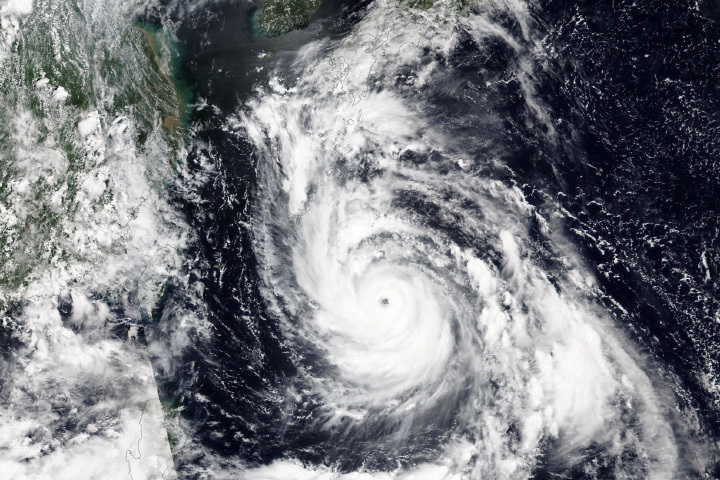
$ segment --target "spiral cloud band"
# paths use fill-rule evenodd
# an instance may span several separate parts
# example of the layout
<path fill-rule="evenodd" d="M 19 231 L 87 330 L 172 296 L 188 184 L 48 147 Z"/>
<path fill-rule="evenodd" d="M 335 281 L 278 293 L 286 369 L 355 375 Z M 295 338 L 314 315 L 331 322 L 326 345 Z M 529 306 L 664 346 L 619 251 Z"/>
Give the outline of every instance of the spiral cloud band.
<path fill-rule="evenodd" d="M 469 156 L 448 131 L 433 124 L 432 105 L 412 93 L 416 90 L 431 91 L 458 42 L 469 41 L 481 52 L 489 39 L 506 44 L 516 55 L 515 66 L 531 118 L 548 125 L 547 136 L 555 135 L 534 93 L 531 58 L 541 47 L 531 38 L 528 13 L 515 2 L 493 5 L 465 20 L 454 17 L 451 9 L 421 16 L 408 14 L 391 2 L 376 2 L 361 25 L 342 42 L 319 41 L 304 48 L 295 67 L 314 65 L 295 80 L 275 79 L 237 120 L 257 149 L 261 185 L 255 230 L 266 294 L 300 363 L 312 356 L 290 396 L 301 402 L 313 399 L 320 413 L 310 420 L 339 443 L 353 445 L 369 459 L 359 469 L 381 478 L 528 478 L 541 455 L 570 464 L 577 461 L 591 477 L 603 469 L 621 469 L 626 478 L 674 478 L 681 453 L 673 432 L 677 421 L 663 403 L 664 387 L 646 374 L 642 358 L 612 325 L 612 317 L 595 299 L 595 285 L 553 228 L 553 224 L 526 201 L 521 189 L 492 178 L 499 158 Z M 248 472 L 249 478 L 340 478 L 354 466 L 315 470 L 288 459 Z M 522 35 L 517 39 L 492 18 L 512 18 Z M 473 132 L 493 144 L 492 127 Z M 602 452 L 603 462 L 586 460 L 588 450 Z M 425 462 L 395 462 L 389 459 L 411 457 Z M 457 22 L 456 29 L 447 28 L 448 17 Z"/>

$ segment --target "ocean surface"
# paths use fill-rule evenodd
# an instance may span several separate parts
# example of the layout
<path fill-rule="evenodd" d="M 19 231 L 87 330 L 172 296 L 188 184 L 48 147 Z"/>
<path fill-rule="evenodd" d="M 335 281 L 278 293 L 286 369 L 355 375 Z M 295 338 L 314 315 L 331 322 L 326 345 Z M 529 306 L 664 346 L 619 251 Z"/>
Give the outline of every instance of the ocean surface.
<path fill-rule="evenodd" d="M 712 2 L 614 2 L 408 0 L 324 1 L 306 26 L 269 38 L 258 25 L 258 4 L 226 0 L 127 1 L 0 0 L 0 318 L 0 470 L 11 478 L 354 479 L 720 479 L 720 238 L 720 9 Z"/>

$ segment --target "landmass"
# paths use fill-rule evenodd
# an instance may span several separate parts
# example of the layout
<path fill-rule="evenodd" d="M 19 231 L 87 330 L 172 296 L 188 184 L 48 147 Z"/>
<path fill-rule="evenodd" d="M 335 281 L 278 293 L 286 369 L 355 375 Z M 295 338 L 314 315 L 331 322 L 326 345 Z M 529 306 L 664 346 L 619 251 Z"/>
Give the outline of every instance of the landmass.
<path fill-rule="evenodd" d="M 321 4 L 322 0 L 266 0 L 257 13 L 254 20 L 259 34 L 267 36 L 276 36 L 284 34 L 292 30 L 306 26 Z"/>

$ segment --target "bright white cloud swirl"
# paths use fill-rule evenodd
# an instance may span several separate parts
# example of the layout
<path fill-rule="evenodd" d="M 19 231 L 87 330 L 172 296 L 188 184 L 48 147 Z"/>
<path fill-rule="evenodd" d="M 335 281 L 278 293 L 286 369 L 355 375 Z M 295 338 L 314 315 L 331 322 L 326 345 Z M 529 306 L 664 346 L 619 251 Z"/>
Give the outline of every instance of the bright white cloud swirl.
<path fill-rule="evenodd" d="M 629 478 L 674 478 L 679 467 L 679 453 L 665 391 L 645 373 L 639 356 L 613 325 L 613 318 L 593 300 L 593 282 L 570 255 L 562 257 L 563 269 L 548 271 L 530 231 L 538 226 L 548 244 L 556 234 L 518 189 L 481 174 L 480 163 L 494 160 L 465 158 L 412 95 L 404 95 L 396 87 L 399 75 L 412 69 L 414 87 L 422 88 L 464 31 L 479 45 L 492 36 L 519 52 L 518 71 L 529 112 L 544 123 L 550 122 L 535 98 L 526 57 L 536 52 L 524 6 L 514 3 L 492 6 L 468 18 L 457 17 L 451 7 L 413 16 L 392 1 L 378 1 L 353 33 L 339 44 L 317 42 L 301 50 L 297 65 L 310 65 L 291 87 L 276 79 L 238 119 L 257 150 L 260 183 L 255 229 L 266 296 L 281 320 L 287 341 L 301 359 L 304 351 L 315 351 L 325 366 L 302 371 L 304 390 L 293 394 L 319 397 L 324 413 L 316 422 L 340 440 L 382 430 L 377 449 L 412 443 L 432 426 L 443 426 L 443 442 L 420 465 L 384 472 L 346 475 L 355 478 L 528 478 L 547 445 L 567 462 L 582 458 L 584 448 L 599 448 Z M 330 467 L 309 468 L 290 460 L 246 472 L 245 478 L 346 478 Z M 516 38 L 491 20 L 498 9 L 515 18 L 523 38 Z"/>

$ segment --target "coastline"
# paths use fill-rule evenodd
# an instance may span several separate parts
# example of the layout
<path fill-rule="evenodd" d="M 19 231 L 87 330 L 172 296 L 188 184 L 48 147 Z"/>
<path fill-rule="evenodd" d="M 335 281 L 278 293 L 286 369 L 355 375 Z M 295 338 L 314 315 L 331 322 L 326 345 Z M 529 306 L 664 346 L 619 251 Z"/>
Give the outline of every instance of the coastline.
<path fill-rule="evenodd" d="M 177 134 L 186 141 L 185 134 L 190 112 L 188 106 L 193 96 L 193 91 L 191 86 L 183 81 L 180 71 L 180 60 L 181 56 L 180 45 L 169 37 L 161 27 L 136 21 L 133 28 L 144 36 L 150 51 L 153 63 L 162 77 L 172 89 L 175 97 L 173 102 L 174 112 L 163 112 L 171 114 L 162 116 L 162 125 L 171 136 Z M 170 58 L 163 58 L 166 54 Z"/>

